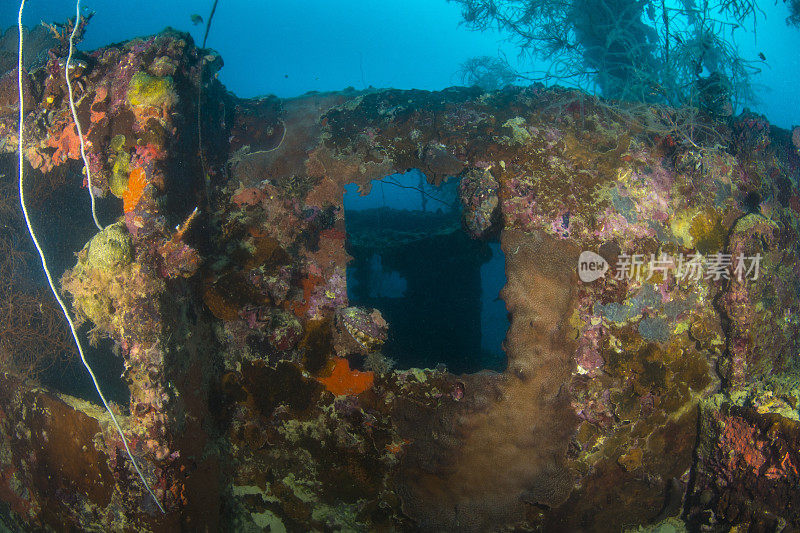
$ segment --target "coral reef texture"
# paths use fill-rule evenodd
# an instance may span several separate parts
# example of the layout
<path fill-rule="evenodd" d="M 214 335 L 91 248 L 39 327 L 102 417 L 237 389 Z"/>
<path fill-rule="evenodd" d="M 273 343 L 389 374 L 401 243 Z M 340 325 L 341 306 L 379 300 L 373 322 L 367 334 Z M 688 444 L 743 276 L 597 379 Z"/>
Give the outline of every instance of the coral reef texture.
<path fill-rule="evenodd" d="M 612 104 L 577 91 L 549 88 L 346 91 L 293 98 L 238 99 L 217 81 L 218 55 L 196 48 L 189 36 L 171 31 L 86 53 L 71 72 L 95 194 L 113 223 L 86 242 L 60 279 L 60 288 L 91 341 L 115 347 L 100 354 L 119 363 L 130 402 L 113 406 L 143 474 L 166 511 L 162 515 L 141 483 L 105 410 L 35 380 L 9 363 L 0 369 L 0 523 L 12 529 L 138 531 L 616 531 L 663 522 L 706 531 L 788 531 L 800 529 L 800 314 L 800 160 L 797 136 L 752 113 L 721 119 L 692 110 Z M 397 369 L 381 351 L 394 332 L 384 313 L 349 302 L 343 186 L 353 183 L 365 194 L 377 178 L 418 168 L 433 187 L 456 177 L 462 227 L 441 228 L 481 242 L 500 242 L 507 280 L 501 295 L 510 316 L 506 371 L 455 375 L 445 367 Z M 27 67 L 24 154 L 32 197 L 57 198 L 70 190 L 88 194 L 80 173 L 80 143 L 67 101 L 62 58 L 55 48 Z M 0 149 L 10 153 L 17 143 L 15 72 L 0 73 Z M 71 213 L 51 212 L 66 235 L 71 232 Z"/>

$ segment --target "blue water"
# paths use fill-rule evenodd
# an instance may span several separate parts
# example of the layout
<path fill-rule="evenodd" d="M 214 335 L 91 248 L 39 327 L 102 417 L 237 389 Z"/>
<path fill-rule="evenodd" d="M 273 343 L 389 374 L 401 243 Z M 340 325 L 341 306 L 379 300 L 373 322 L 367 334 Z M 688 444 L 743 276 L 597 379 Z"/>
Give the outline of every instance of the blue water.
<path fill-rule="evenodd" d="M 372 181 L 369 194 L 360 194 L 355 184 L 345 186 L 344 205 L 349 243 L 369 236 L 376 226 L 353 222 L 359 213 L 376 213 L 376 224 L 391 229 L 400 217 L 413 217 L 415 212 L 435 213 L 454 224 L 454 229 L 461 237 L 437 240 L 437 226 L 416 230 L 420 244 L 411 244 L 398 255 L 415 254 L 410 263 L 398 258 L 392 243 L 387 243 L 383 251 L 379 245 L 368 252 L 348 250 L 356 259 L 347 267 L 349 304 L 380 309 L 391 328 L 384 352 L 398 361 L 398 368 L 431 367 L 443 364 L 456 373 L 504 369 L 506 358 L 502 346 L 509 324 L 504 302 L 498 296 L 505 283 L 505 259 L 498 242 L 486 243 L 472 242 L 459 227 L 460 207 L 457 200 L 457 180 L 450 178 L 438 187 L 429 184 L 418 169 Z M 392 262 L 401 264 L 413 278 L 410 282 L 402 272 L 393 269 Z M 419 269 L 427 270 L 426 274 L 420 276 Z"/>
<path fill-rule="evenodd" d="M 517 50 L 494 31 L 479 33 L 462 26 L 459 6 L 442 0 L 355 0 L 347 1 L 311 0 L 299 2 L 220 0 L 207 44 L 221 53 L 226 64 L 219 76 L 228 88 L 244 98 L 269 93 L 288 98 L 310 91 L 340 90 L 349 86 L 361 89 L 370 86 L 437 90 L 461 82 L 457 73 L 461 64 L 470 57 L 505 53 L 513 65 L 524 71 L 544 66 L 517 61 Z M 749 107 L 768 116 L 771 122 L 784 128 L 800 122 L 800 94 L 797 83 L 800 73 L 800 56 L 797 52 L 800 31 L 785 24 L 787 10 L 783 2 L 758 2 L 764 14 L 758 13 L 755 34 L 739 32 L 738 43 L 743 57 L 758 62 L 759 52 L 768 59 L 760 65 L 763 72 L 753 79 L 761 103 Z M 184 0 L 143 0 L 132 2 L 97 0 L 82 4 L 96 13 L 80 48 L 87 50 L 134 37 L 155 33 L 167 26 L 190 32 L 199 43 L 205 25 L 192 25 L 191 14 L 198 13 L 205 19 L 213 3 Z M 28 27 L 44 21 L 63 21 L 74 15 L 74 4 L 61 0 L 29 0 L 23 21 Z M 18 4 L 12 0 L 5 0 L 0 8 L 0 28 L 16 25 Z"/>
<path fill-rule="evenodd" d="M 450 178 L 437 187 L 427 183 L 425 176 L 419 170 L 414 169 L 402 174 L 394 174 L 378 180 L 373 180 L 368 194 L 363 194 L 354 183 L 345 185 L 345 192 L 344 201 L 346 210 L 362 210 L 381 207 L 404 210 L 423 210 L 452 209 L 457 202 L 457 180 Z"/>
<path fill-rule="evenodd" d="M 482 334 L 481 346 L 485 353 L 494 355 L 493 366 L 504 367 L 505 356 L 502 347 L 509 324 L 508 315 L 504 301 L 499 296 L 500 291 L 506 283 L 505 268 L 505 257 L 497 241 L 489 245 L 492 252 L 491 259 L 482 265 L 480 274 L 481 278 L 481 330 Z"/>

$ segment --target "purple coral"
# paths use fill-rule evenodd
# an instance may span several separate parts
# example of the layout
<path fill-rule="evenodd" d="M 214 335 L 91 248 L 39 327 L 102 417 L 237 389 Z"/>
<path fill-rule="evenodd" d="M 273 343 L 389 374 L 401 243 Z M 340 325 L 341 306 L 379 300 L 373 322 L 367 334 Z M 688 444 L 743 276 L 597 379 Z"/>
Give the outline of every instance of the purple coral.
<path fill-rule="evenodd" d="M 461 179 L 459 186 L 459 195 L 463 208 L 462 219 L 464 227 L 473 238 L 482 238 L 489 235 L 499 220 L 498 206 L 499 202 L 498 196 L 499 184 L 488 169 L 483 170 L 475 169 L 469 171 Z"/>
<path fill-rule="evenodd" d="M 327 282 L 316 286 L 309 299 L 308 316 L 312 318 L 318 316 L 323 309 L 338 309 L 346 306 L 348 302 L 345 276 L 342 268 L 336 268 L 334 273 L 328 278 Z"/>
<path fill-rule="evenodd" d="M 770 123 L 765 117 L 746 110 L 742 114 L 732 125 L 734 144 L 737 150 L 740 155 L 752 155 L 758 153 L 770 144 Z"/>
<path fill-rule="evenodd" d="M 283 310 L 274 310 L 271 315 L 270 325 L 267 334 L 267 338 L 271 346 L 277 350 L 284 351 L 294 348 L 297 343 L 300 339 L 303 333 L 302 327 L 299 321 L 291 314 Z"/>

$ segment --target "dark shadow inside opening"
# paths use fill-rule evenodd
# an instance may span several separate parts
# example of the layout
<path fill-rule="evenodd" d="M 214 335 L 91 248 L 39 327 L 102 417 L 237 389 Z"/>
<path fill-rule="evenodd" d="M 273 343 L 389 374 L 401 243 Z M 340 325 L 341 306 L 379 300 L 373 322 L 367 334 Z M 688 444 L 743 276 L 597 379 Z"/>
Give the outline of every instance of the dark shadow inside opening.
<path fill-rule="evenodd" d="M 437 187 L 429 185 L 420 171 L 413 170 L 401 175 L 394 175 L 374 181 L 370 194 L 361 197 L 353 186 L 348 186 L 344 198 L 348 253 L 353 257 L 347 271 L 349 304 L 379 309 L 389 324 L 389 337 L 382 349 L 384 355 L 395 360 L 398 368 L 446 366 L 453 373 L 470 373 L 482 370 L 504 371 L 506 364 L 502 343 L 509 325 L 505 306 L 497 295 L 505 282 L 504 258 L 498 244 L 471 239 L 462 229 L 457 180 L 451 178 Z"/>

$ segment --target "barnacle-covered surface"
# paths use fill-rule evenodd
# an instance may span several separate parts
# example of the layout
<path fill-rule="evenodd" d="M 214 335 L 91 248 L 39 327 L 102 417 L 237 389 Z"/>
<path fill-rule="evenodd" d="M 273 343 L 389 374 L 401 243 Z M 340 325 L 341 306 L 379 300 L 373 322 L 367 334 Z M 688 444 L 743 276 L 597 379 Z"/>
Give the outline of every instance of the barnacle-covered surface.
<path fill-rule="evenodd" d="M 4 378 L 0 428 L 10 445 L 0 453 L 0 497 L 4 516 L 31 529 L 91 523 L 102 529 L 227 529 L 240 531 L 511 530 L 617 531 L 683 516 L 693 527 L 800 525 L 797 506 L 777 504 L 797 486 L 798 240 L 800 156 L 791 134 L 750 113 L 723 123 L 689 110 L 619 105 L 563 89 L 512 88 L 490 93 L 460 87 L 437 92 L 388 90 L 307 95 L 293 99 L 237 99 L 212 78 L 220 57 L 195 48 L 188 36 L 170 32 L 92 52 L 74 73 L 95 193 L 122 197 L 118 224 L 91 242 L 61 281 L 78 317 L 118 345 L 131 397 L 123 427 L 168 514 L 158 516 L 99 410 L 10 376 Z M 455 376 L 445 368 L 393 370 L 380 348 L 392 326 L 378 311 L 349 303 L 343 185 L 355 182 L 366 194 L 372 180 L 411 168 L 419 168 L 433 185 L 458 176 L 463 228 L 472 238 L 499 240 L 505 255 L 507 283 L 501 295 L 510 313 L 507 371 Z M 68 109 L 59 57 L 27 75 L 34 104 L 26 115 L 25 151 L 30 181 L 43 179 L 80 154 Z M 721 253 L 761 257 L 759 275 L 676 277 L 674 269 L 646 270 L 653 257 Z M 40 425 L 55 422 L 26 415 L 28 405 L 44 406 L 75 422 L 75 432 L 52 428 L 68 445 L 46 439 Z M 596 251 L 613 269 L 594 282 L 581 282 L 575 270 L 582 250 Z M 15 146 L 14 112 L 2 112 L 0 130 L 6 151 Z M 58 501 L 37 473 L 44 468 L 61 472 Z M 614 268 L 637 253 L 645 265 L 628 276 L 614 276 Z M 43 451 L 30 457 L 20 450 L 23 443 Z M 442 224 L 443 236 L 462 230 Z"/>

